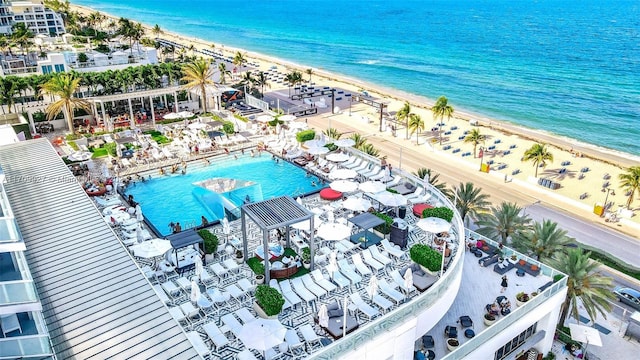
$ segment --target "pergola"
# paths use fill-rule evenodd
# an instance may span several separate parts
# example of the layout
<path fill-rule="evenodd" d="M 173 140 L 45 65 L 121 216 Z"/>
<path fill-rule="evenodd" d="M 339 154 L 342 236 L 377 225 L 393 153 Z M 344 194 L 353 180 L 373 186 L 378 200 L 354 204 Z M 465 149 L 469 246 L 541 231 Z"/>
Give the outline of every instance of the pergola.
<path fill-rule="evenodd" d="M 270 280 L 269 267 L 270 266 L 268 245 L 269 241 L 269 232 L 274 229 L 286 227 L 286 246 L 290 247 L 290 225 L 308 220 L 310 223 L 310 229 L 314 229 L 314 214 L 289 196 L 280 197 L 244 205 L 241 208 L 241 221 L 243 240 L 244 259 L 246 262 L 248 255 L 248 245 L 246 223 L 246 216 L 250 218 L 262 230 L 264 253 L 265 281 L 267 284 Z M 311 267 L 313 270 L 314 265 L 313 261 L 314 257 L 314 235 L 312 230 L 310 237 L 310 243 Z"/>

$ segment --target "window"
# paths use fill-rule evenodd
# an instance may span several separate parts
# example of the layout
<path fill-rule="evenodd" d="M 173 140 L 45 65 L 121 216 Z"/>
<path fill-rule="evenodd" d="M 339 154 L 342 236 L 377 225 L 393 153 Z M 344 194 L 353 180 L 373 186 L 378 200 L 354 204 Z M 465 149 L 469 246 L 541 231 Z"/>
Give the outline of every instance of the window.
<path fill-rule="evenodd" d="M 494 356 L 494 360 L 499 360 L 504 358 L 512 352 L 514 351 L 530 337 L 535 333 L 537 325 L 537 322 L 519 334 L 500 348 L 495 351 Z"/>
<path fill-rule="evenodd" d="M 64 66 L 63 64 L 55 64 L 55 72 L 63 72 L 65 71 Z"/>
<path fill-rule="evenodd" d="M 52 66 L 50 65 L 46 65 L 42 66 L 42 72 L 43 74 L 47 74 L 52 73 Z"/>

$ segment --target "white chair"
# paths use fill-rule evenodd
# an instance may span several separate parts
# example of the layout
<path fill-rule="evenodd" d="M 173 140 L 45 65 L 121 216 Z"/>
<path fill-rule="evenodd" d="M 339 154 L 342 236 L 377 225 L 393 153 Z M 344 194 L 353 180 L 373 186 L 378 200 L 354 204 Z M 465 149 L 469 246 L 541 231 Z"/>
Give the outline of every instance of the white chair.
<path fill-rule="evenodd" d="M 180 288 L 178 288 L 172 281 L 168 281 L 166 282 L 161 284 L 162 289 L 170 296 L 175 298 L 179 296 L 180 294 Z"/>
<path fill-rule="evenodd" d="M 384 297 L 379 294 L 375 294 L 372 299 L 373 303 L 381 309 L 386 313 L 388 311 L 393 307 L 393 303 L 391 301 Z"/>
<path fill-rule="evenodd" d="M 167 294 L 160 285 L 156 284 L 157 285 L 153 285 L 153 288 L 156 293 L 160 299 L 164 304 L 168 305 L 172 303 L 171 299 L 167 296 Z"/>
<path fill-rule="evenodd" d="M 363 160 L 362 158 L 357 158 L 351 163 L 350 163 L 342 165 L 344 167 L 350 169 L 354 169 L 358 167 L 362 164 Z"/>
<path fill-rule="evenodd" d="M 222 316 L 220 319 L 235 336 L 238 337 L 240 332 L 242 328 L 242 325 L 238 320 L 233 314 L 229 313 Z"/>
<path fill-rule="evenodd" d="M 365 250 L 361 252 L 363 258 L 365 263 L 373 268 L 376 272 L 384 269 L 385 265 L 381 263 L 374 259 L 370 252 Z"/>
<path fill-rule="evenodd" d="M 387 283 L 387 281 L 383 279 L 378 279 L 378 287 L 381 292 L 396 303 L 396 305 L 400 304 L 405 298 L 405 295 L 397 290 L 397 286 Z"/>
<path fill-rule="evenodd" d="M 224 346 L 228 344 L 229 342 L 227 338 L 220 330 L 215 323 L 211 322 L 203 325 L 203 329 L 209 338 L 214 344 L 216 349 L 219 349 Z"/>
<path fill-rule="evenodd" d="M 225 291 L 227 292 L 235 299 L 241 304 L 243 303 L 243 300 L 245 296 L 245 292 L 235 284 L 228 285 L 230 286 L 225 287 Z"/>
<path fill-rule="evenodd" d="M 372 273 L 370 269 L 365 265 L 359 253 L 357 253 L 351 255 L 352 260 L 355 267 L 358 272 L 363 276 L 371 275 Z"/>
<path fill-rule="evenodd" d="M 393 261 L 389 258 L 381 253 L 377 247 L 378 246 L 370 246 L 368 249 L 371 254 L 375 260 L 381 263 L 386 266 L 392 264 Z"/>
<path fill-rule="evenodd" d="M 405 252 L 398 247 L 390 243 L 388 239 L 383 239 L 381 242 L 386 252 L 399 259 L 404 257 L 405 256 Z"/>
<path fill-rule="evenodd" d="M 311 292 L 305 287 L 300 278 L 293 278 L 293 279 L 281 281 L 281 285 L 289 281 L 295 292 L 303 299 L 308 303 L 312 302 L 316 299 L 316 295 Z"/>
<path fill-rule="evenodd" d="M 325 267 L 325 271 L 326 269 L 332 281 L 340 287 L 340 289 L 344 289 L 346 287 L 350 287 L 351 283 L 351 281 L 347 278 L 337 269 L 332 273 L 327 270 L 327 267 Z"/>
<path fill-rule="evenodd" d="M 287 351 L 290 355 L 295 357 L 297 354 L 297 350 L 303 350 L 304 346 L 304 342 L 300 340 L 300 339 L 296 331 L 292 329 L 287 329 L 285 336 L 285 341 L 288 346 L 288 351 Z"/>
<path fill-rule="evenodd" d="M 362 277 L 356 273 L 352 267 L 346 260 L 347 259 L 340 259 L 342 260 L 338 260 L 338 266 L 341 273 L 350 280 L 353 285 L 357 285 L 358 284 L 362 281 Z"/>
<path fill-rule="evenodd" d="M 239 266 L 234 259 L 228 259 L 223 261 L 224 266 L 226 267 L 228 271 L 233 272 L 238 272 L 240 268 Z"/>
<path fill-rule="evenodd" d="M 188 320 L 186 316 L 180 307 L 173 307 L 169 309 L 169 311 L 170 315 L 179 323 L 188 323 Z"/>
<path fill-rule="evenodd" d="M 368 304 L 361 298 L 358 292 L 350 294 L 350 298 L 353 303 L 361 313 L 368 317 L 370 320 L 379 315 L 379 311 L 374 308 Z"/>
<path fill-rule="evenodd" d="M 200 277 L 200 279 L 205 286 L 212 284 L 215 279 L 215 277 L 210 274 L 209 273 L 206 269 L 203 269 L 203 271 Z"/>
<path fill-rule="evenodd" d="M 240 360 L 258 360 L 258 359 L 250 350 L 246 349 L 237 354 L 237 359 Z"/>
<path fill-rule="evenodd" d="M 228 273 L 228 269 L 224 268 L 220 263 L 214 263 L 209 266 L 212 271 L 213 271 L 215 275 L 219 277 L 221 281 L 224 277 L 226 277 Z"/>
<path fill-rule="evenodd" d="M 307 289 L 313 293 L 316 297 L 320 298 L 328 294 L 327 290 L 315 283 L 314 281 L 309 274 L 306 274 L 301 277 L 300 278 Z"/>
<path fill-rule="evenodd" d="M 252 293 L 255 289 L 256 286 L 249 281 L 249 280 L 245 278 L 241 278 L 237 283 L 240 288 L 246 293 Z"/>
<path fill-rule="evenodd" d="M 330 293 L 337 289 L 336 285 L 332 283 L 324 277 L 320 269 L 316 269 L 311 272 L 311 276 L 312 276 L 316 283 L 326 290 L 326 291 Z"/>
<path fill-rule="evenodd" d="M 191 320 L 191 319 L 198 318 L 200 317 L 200 313 L 199 309 L 194 306 L 191 302 L 186 302 L 182 304 L 181 303 L 180 308 L 185 315 Z"/>
<path fill-rule="evenodd" d="M 234 313 L 245 325 L 251 322 L 256 320 L 256 319 L 250 312 L 247 308 L 243 307 L 234 312 Z"/>
<path fill-rule="evenodd" d="M 296 296 L 291 298 L 295 301 L 297 302 L 295 304 L 291 302 L 287 296 L 283 293 L 276 279 L 271 279 L 269 283 L 269 286 L 275 289 L 280 293 L 283 295 L 285 302 L 283 306 L 283 309 L 287 309 L 301 303 L 302 301 L 298 296 L 294 294 L 292 294 Z"/>
<path fill-rule="evenodd" d="M 198 354 L 203 358 L 207 357 L 209 356 L 211 351 L 207 345 L 205 343 L 201 337 L 198 332 L 192 331 L 190 331 L 186 333 L 186 335 L 189 340 Z"/>
<path fill-rule="evenodd" d="M 17 314 L 14 313 L 10 314 L 0 315 L 0 326 L 2 327 L 3 335 L 6 339 L 6 334 L 18 330 L 21 334 L 22 332 L 21 326 Z"/>
<path fill-rule="evenodd" d="M 321 337 L 316 334 L 311 325 L 307 324 L 305 324 L 299 328 L 300 332 L 302 335 L 308 347 L 311 348 L 318 347 L 322 346 L 321 341 Z"/>
<path fill-rule="evenodd" d="M 396 269 L 390 272 L 390 274 L 393 282 L 401 289 L 407 294 L 409 294 L 415 291 L 417 291 L 417 289 L 413 284 L 409 287 L 405 286 L 404 282 L 404 278 L 402 277 L 397 269 Z"/>

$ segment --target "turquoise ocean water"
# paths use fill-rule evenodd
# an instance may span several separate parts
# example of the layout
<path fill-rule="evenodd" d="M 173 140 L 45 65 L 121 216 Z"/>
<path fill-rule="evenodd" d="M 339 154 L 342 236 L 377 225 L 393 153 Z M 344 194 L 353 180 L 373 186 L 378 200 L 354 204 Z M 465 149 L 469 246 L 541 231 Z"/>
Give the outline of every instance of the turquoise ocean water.
<path fill-rule="evenodd" d="M 265 0 L 257 1 L 153 0 L 74 0 L 75 3 L 149 24 L 159 24 L 163 29 L 261 53 L 434 99 L 444 94 L 456 109 L 483 117 L 506 121 L 535 129 L 540 129 L 588 143 L 640 156 L 640 13 L 640 3 L 636 0 L 412 0 L 397 1 L 382 0 Z"/>

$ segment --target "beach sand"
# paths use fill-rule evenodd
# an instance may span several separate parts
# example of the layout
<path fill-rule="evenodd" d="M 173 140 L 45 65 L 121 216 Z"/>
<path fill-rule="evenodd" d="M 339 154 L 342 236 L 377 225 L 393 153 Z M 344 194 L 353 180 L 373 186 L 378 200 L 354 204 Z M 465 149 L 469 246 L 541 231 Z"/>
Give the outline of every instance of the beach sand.
<path fill-rule="evenodd" d="M 353 103 L 350 115 L 346 101 L 340 102 L 341 114 L 331 114 L 330 109 L 307 120 L 310 125 L 321 131 L 330 125 L 344 132 L 360 132 L 385 155 L 393 166 L 412 172 L 421 167 L 428 167 L 441 174 L 441 179 L 451 185 L 471 181 L 488 193 L 495 204 L 501 201 L 513 201 L 524 207 L 539 200 L 544 203 L 574 214 L 587 221 L 599 223 L 640 238 L 640 217 L 636 216 L 615 224 L 607 223 L 592 213 L 594 203 L 603 203 L 607 194 L 601 190 L 607 174 L 614 193 L 609 192 L 608 201 L 613 203 L 613 211 L 625 204 L 627 199 L 623 191 L 618 189 L 618 176 L 627 167 L 640 165 L 640 157 L 630 155 L 582 143 L 545 132 L 521 127 L 509 123 L 473 116 L 457 109 L 450 120 L 444 120 L 443 131 L 452 131 L 440 146 L 437 134 L 430 131 L 436 124 L 429 109 L 434 100 L 367 83 L 313 68 L 312 81 L 319 86 L 327 86 L 342 89 L 355 95 L 365 89 L 371 96 L 387 103 L 387 112 L 399 111 L 405 101 L 410 101 L 413 111 L 421 116 L 425 124 L 425 131 L 421 133 L 417 146 L 415 133 L 405 140 L 406 129 L 398 129 L 395 138 L 390 131 L 379 132 L 379 115 L 373 108 L 366 105 Z M 215 50 L 231 57 L 239 50 L 252 62 L 260 64 L 258 68 L 251 71 L 265 71 L 275 66 L 284 74 L 297 69 L 308 80 L 307 67 L 268 56 L 215 43 Z M 560 184 L 560 189 L 550 190 L 534 183 L 534 169 L 532 163 L 520 161 L 524 152 L 536 142 L 547 143 L 554 157 L 554 161 L 539 169 L 538 176 L 549 179 Z M 495 146 L 495 150 L 486 151 L 482 162 L 493 160 L 496 164 L 505 164 L 507 168 L 487 174 L 479 171 L 481 159 L 473 157 L 473 146 L 458 139 L 466 132 L 474 127 L 469 122 L 470 118 L 478 121 L 477 129 L 488 138 L 482 146 Z M 212 49 L 210 42 L 165 31 L 160 37 L 186 45 L 192 44 L 198 49 Z M 265 91 L 287 93 L 287 85 L 272 83 Z M 90 13 L 94 10 L 74 5 L 73 8 L 83 13 Z M 584 167 L 589 169 L 580 180 L 581 171 Z M 455 99 L 449 99 L 449 104 L 456 108 Z M 510 150 L 510 155 L 502 155 L 505 150 Z M 559 173 L 560 168 L 566 168 L 566 173 Z M 368 117 L 372 122 L 366 123 L 363 117 Z M 443 150 L 443 146 L 451 146 L 451 150 Z M 587 193 L 587 197 L 581 200 L 580 195 Z M 151 34 L 150 27 L 146 25 L 147 33 Z M 571 165 L 561 166 L 567 160 Z M 521 170 L 516 174 L 512 174 L 515 169 Z M 632 205 L 639 206 L 637 199 Z M 470 151 L 470 156 L 461 156 Z M 454 148 L 460 152 L 453 153 Z"/>

